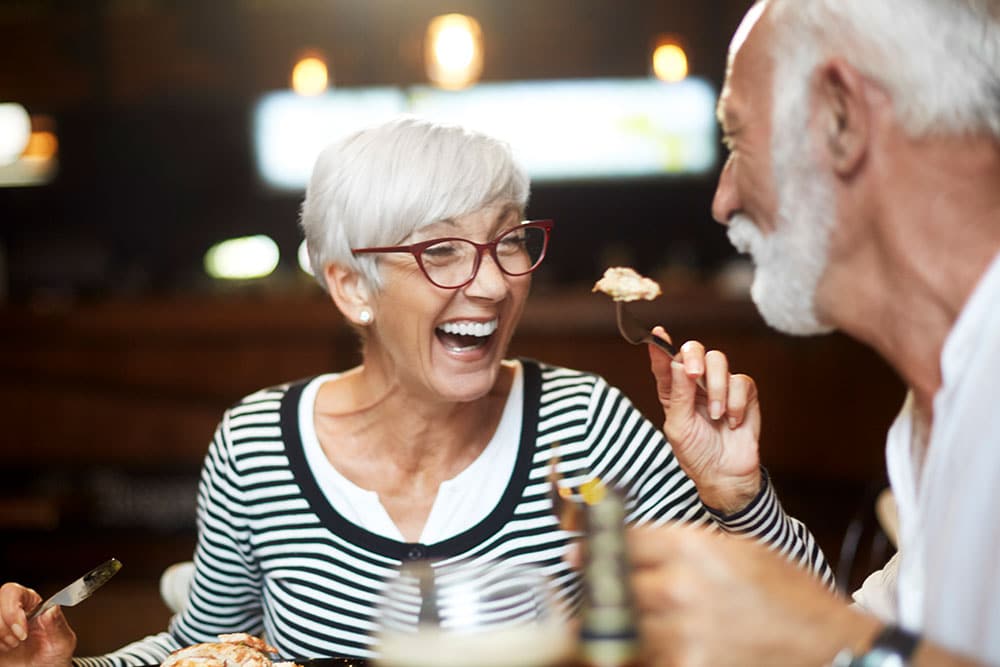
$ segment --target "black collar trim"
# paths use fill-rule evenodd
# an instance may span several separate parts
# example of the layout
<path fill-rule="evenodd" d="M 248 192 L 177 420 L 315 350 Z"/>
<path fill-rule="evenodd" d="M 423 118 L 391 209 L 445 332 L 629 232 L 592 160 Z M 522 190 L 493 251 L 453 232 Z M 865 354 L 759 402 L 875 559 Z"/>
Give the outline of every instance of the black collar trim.
<path fill-rule="evenodd" d="M 307 462 L 298 423 L 298 413 L 301 396 L 310 379 L 299 381 L 291 385 L 282 399 L 280 414 L 282 434 L 291 470 L 307 501 L 325 526 L 348 541 L 373 552 L 398 560 L 433 559 L 444 559 L 460 554 L 473 548 L 495 534 L 511 519 L 527 485 L 536 444 L 541 387 L 541 371 L 536 361 L 520 359 L 523 371 L 523 384 L 522 426 L 516 462 L 506 489 L 496 507 L 481 521 L 467 530 L 449 539 L 429 545 L 397 541 L 371 532 L 358 526 L 345 518 L 328 502 Z"/>

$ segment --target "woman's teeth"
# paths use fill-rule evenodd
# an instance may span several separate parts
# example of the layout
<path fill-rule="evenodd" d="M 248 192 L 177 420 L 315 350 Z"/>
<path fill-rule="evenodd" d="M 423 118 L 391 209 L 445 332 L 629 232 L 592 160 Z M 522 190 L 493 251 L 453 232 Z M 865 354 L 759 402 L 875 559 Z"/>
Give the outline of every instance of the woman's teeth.
<path fill-rule="evenodd" d="M 495 319 L 488 322 L 448 322 L 437 327 L 437 336 L 445 346 L 452 351 L 459 352 L 476 349 L 486 344 L 490 337 L 497 329 L 498 323 Z"/>
<path fill-rule="evenodd" d="M 490 335 L 497 329 L 498 323 L 495 319 L 488 322 L 450 322 L 440 325 L 438 328 L 445 333 L 466 336 L 485 337 Z"/>

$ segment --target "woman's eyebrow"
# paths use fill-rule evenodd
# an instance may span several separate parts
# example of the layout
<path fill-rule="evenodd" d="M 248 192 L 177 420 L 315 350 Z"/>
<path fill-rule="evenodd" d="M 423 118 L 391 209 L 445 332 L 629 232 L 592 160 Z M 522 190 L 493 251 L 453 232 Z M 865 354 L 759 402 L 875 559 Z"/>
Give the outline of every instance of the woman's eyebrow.
<path fill-rule="evenodd" d="M 509 204 L 502 209 L 496 216 L 495 223 L 507 222 L 510 218 L 518 218 L 518 209 L 514 204 Z"/>

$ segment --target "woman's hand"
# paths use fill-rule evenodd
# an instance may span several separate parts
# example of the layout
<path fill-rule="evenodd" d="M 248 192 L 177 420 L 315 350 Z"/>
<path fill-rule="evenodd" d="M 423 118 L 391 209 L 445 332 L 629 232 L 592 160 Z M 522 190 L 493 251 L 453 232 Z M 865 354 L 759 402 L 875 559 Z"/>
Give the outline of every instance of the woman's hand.
<path fill-rule="evenodd" d="M 730 375 L 727 357 L 717 349 L 706 353 L 703 345 L 695 340 L 683 345 L 672 362 L 667 354 L 655 345 L 649 345 L 651 369 L 656 380 L 658 397 L 664 412 L 663 430 L 683 470 L 695 483 L 703 503 L 720 512 L 731 514 L 745 508 L 759 492 L 761 483 L 758 447 L 761 418 L 756 386 L 748 375 Z M 670 340 L 662 327 L 655 327 L 652 333 L 665 340 Z M 698 387 L 697 378 L 703 378 L 707 393 Z"/>
<path fill-rule="evenodd" d="M 71 663 L 71 658 L 76 646 L 76 635 L 66 620 L 60 607 L 55 607 L 28 622 L 27 613 L 43 601 L 35 591 L 15 583 L 6 583 L 0 589 L 0 667 L 68 667 Z"/>

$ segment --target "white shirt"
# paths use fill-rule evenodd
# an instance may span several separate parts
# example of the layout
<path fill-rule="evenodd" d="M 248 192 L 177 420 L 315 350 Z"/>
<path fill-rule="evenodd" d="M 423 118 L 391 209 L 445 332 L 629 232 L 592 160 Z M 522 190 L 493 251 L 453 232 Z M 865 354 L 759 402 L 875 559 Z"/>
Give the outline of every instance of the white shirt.
<path fill-rule="evenodd" d="M 1000 388 L 1000 258 L 998 254 L 978 284 L 945 341 L 941 358 L 942 384 L 934 399 L 934 417 L 927 448 L 922 447 L 914 419 L 913 399 L 910 395 L 887 435 L 887 465 L 900 519 L 898 575 L 895 582 L 895 615 L 886 614 L 885 587 L 892 588 L 892 572 L 874 574 L 854 597 L 859 603 L 944 646 L 992 664 L 1000 664 L 1000 403 L 995 392 Z"/>
<path fill-rule="evenodd" d="M 521 363 L 514 362 L 515 374 L 497 430 L 481 454 L 456 476 L 441 483 L 430 513 L 419 540 L 422 544 L 432 544 L 454 536 L 474 526 L 490 513 L 500 500 L 506 488 L 516 460 L 520 438 L 523 402 L 523 375 Z M 406 541 L 380 501 L 377 492 L 361 488 L 342 475 L 328 460 L 315 433 L 314 420 L 315 400 L 320 386 L 325 382 L 336 378 L 338 374 L 326 374 L 313 379 L 304 390 L 299 405 L 301 434 L 307 461 L 328 501 L 346 519 L 370 532 L 399 541 Z"/>

